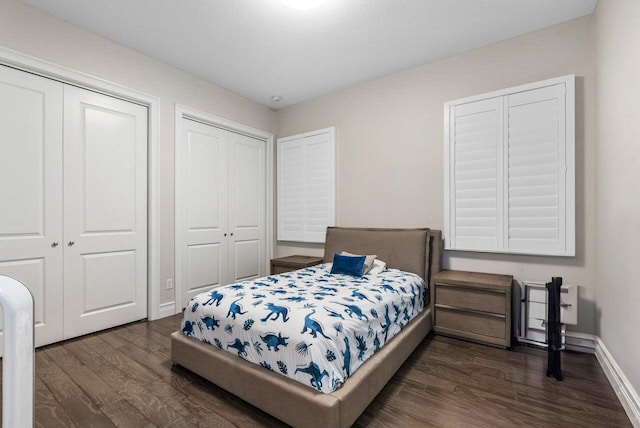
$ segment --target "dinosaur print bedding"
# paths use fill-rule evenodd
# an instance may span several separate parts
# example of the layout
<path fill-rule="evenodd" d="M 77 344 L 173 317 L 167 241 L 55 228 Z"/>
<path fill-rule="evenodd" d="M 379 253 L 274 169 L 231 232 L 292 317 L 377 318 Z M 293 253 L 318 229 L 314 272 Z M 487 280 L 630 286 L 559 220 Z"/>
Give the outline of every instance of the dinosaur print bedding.
<path fill-rule="evenodd" d="M 340 387 L 352 373 L 423 310 L 426 293 L 424 282 L 418 275 L 388 268 L 380 274 L 358 277 L 330 274 L 332 264 L 328 263 L 295 271 L 220 287 L 192 298 L 185 309 L 181 333 L 237 355 L 244 359 L 291 378 L 324 393 L 330 393 Z"/>

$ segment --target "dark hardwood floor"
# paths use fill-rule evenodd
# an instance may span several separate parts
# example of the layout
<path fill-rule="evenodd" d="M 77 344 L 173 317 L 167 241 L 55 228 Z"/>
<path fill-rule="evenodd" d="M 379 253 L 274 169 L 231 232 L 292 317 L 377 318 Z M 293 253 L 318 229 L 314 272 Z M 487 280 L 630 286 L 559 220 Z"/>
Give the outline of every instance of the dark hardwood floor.
<path fill-rule="evenodd" d="M 354 425 L 358 427 L 378 427 L 445 426 L 449 427 L 544 426 L 622 427 L 631 425 L 604 374 L 593 355 L 563 353 L 563 368 L 566 379 L 562 383 L 546 377 L 546 355 L 544 351 L 520 347 L 507 351 L 439 336 L 430 336 L 423 342 Z M 36 354 L 36 425 L 46 427 L 197 427 L 280 427 L 284 424 L 219 388 L 180 367 L 173 367 L 170 358 L 170 333 L 179 328 L 180 317 L 176 316 L 152 322 L 140 322 L 39 349 Z"/>

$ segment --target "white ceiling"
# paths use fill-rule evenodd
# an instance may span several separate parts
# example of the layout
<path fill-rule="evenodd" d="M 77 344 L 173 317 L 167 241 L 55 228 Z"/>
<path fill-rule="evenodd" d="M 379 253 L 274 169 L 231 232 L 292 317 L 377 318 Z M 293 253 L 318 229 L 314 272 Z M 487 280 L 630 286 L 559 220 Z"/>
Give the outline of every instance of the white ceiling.
<path fill-rule="evenodd" d="M 407 69 L 445 57 L 592 13 L 598 0 L 329 0 L 319 8 L 303 11 L 289 8 L 276 0 L 23 0 L 22 1 L 121 44 L 139 51 L 256 101 L 277 109 L 378 77 Z M 283 97 L 279 104 L 271 100 L 273 94 Z"/>

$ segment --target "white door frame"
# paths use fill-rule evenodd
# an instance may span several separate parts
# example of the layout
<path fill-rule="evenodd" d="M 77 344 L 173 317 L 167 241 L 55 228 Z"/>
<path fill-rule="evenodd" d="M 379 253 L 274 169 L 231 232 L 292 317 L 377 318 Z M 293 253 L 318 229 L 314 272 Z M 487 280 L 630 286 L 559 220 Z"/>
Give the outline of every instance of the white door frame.
<path fill-rule="evenodd" d="M 0 45 L 0 64 L 62 82 L 139 104 L 148 108 L 148 197 L 147 205 L 148 219 L 148 285 L 147 318 L 152 320 L 173 314 L 162 310 L 159 303 L 160 287 L 159 254 L 160 243 L 159 228 L 159 155 L 158 151 L 159 143 L 159 98 L 106 80 L 59 65 L 4 47 Z"/>
<path fill-rule="evenodd" d="M 174 279 L 175 313 L 180 313 L 186 302 L 182 302 L 182 264 L 180 255 L 182 238 L 182 213 L 180 208 L 183 201 L 182 188 L 182 157 L 179 143 L 183 133 L 182 119 L 188 119 L 249 136 L 264 141 L 266 145 L 265 166 L 266 181 L 265 188 L 266 213 L 265 217 L 265 272 L 267 272 L 273 253 L 273 142 L 274 138 L 273 134 L 236 122 L 182 105 L 175 104 L 175 190 L 175 225 L 174 260 L 175 266 Z"/>

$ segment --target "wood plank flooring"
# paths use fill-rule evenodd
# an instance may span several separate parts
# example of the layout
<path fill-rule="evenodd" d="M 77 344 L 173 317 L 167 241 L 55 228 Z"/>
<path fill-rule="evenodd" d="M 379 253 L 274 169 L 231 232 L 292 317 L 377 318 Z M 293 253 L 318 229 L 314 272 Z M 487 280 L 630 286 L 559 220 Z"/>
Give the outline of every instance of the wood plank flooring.
<path fill-rule="evenodd" d="M 544 351 L 520 347 L 507 351 L 439 336 L 429 336 L 418 348 L 358 420 L 355 427 L 494 427 L 498 426 L 563 427 L 568 426 L 601 427 L 625 427 L 631 425 L 593 354 L 563 353 L 564 383 L 546 377 L 546 355 Z M 175 316 L 152 322 L 143 321 L 39 349 L 36 353 L 36 426 L 46 427 L 283 427 L 283 423 L 184 369 L 171 364 L 169 334 L 178 329 L 181 317 Z"/>

